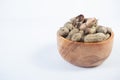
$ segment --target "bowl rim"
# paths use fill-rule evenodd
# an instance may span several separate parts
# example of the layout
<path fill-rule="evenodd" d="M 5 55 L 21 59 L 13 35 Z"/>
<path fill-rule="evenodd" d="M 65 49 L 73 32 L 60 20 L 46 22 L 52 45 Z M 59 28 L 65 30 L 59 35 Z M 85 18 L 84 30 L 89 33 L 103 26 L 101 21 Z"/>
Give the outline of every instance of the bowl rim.
<path fill-rule="evenodd" d="M 114 38 L 114 32 L 112 30 L 111 35 L 108 39 L 107 39 L 103 41 L 97 42 L 80 42 L 72 41 L 63 37 L 60 35 L 59 34 L 57 31 L 57 37 L 59 37 L 66 41 L 67 42 L 71 42 L 77 44 L 103 44 L 110 41 L 110 40 Z"/>

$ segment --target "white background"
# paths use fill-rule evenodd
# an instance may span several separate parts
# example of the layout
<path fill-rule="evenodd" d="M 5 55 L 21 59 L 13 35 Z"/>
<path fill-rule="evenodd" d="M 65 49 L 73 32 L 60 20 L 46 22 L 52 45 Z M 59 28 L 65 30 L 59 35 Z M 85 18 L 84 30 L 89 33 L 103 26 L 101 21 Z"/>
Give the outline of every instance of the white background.
<path fill-rule="evenodd" d="M 120 18 L 120 1 L 118 0 L 0 0 L 0 80 L 119 80 L 120 78 L 120 50 L 119 52 L 120 44 L 120 22 L 119 24 Z M 87 17 L 95 17 L 99 20 L 99 24 L 111 27 L 115 33 L 113 50 L 112 51 L 110 57 L 101 65 L 97 67 L 93 68 L 82 68 L 74 66 L 68 63 L 62 59 L 57 50 L 56 41 L 56 31 L 67 21 L 72 17 L 73 17 L 78 15 L 82 13 Z"/>

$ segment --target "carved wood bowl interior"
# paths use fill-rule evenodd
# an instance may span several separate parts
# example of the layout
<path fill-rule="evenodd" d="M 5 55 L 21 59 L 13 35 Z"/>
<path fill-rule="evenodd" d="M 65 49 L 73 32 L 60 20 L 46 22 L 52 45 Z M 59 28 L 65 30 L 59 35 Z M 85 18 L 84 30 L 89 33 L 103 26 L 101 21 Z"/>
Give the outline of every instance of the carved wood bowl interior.
<path fill-rule="evenodd" d="M 76 42 L 66 39 L 65 38 L 61 36 L 57 33 L 57 42 L 58 50 L 60 54 L 65 60 L 74 65 L 82 67 L 94 67 L 99 65 L 103 63 L 105 59 L 107 59 L 111 52 L 113 43 L 114 34 L 112 31 L 110 38 L 106 40 L 99 42 L 92 43 Z"/>

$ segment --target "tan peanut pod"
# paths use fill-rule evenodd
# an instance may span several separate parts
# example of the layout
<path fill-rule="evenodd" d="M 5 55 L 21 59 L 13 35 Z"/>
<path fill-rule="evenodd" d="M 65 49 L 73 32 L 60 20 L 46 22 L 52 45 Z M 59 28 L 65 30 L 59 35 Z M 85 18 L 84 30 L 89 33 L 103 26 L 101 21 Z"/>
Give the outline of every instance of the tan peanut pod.
<path fill-rule="evenodd" d="M 58 30 L 59 35 L 62 35 L 60 36 L 66 37 L 67 36 L 69 32 L 68 28 L 64 27 L 61 27 L 59 31 Z"/>
<path fill-rule="evenodd" d="M 106 27 L 107 31 L 107 33 L 111 33 L 110 34 L 112 33 L 112 29 L 108 27 Z"/>
<path fill-rule="evenodd" d="M 111 36 L 110 35 L 108 32 L 106 35 L 106 39 L 107 39 Z"/>
<path fill-rule="evenodd" d="M 100 26 L 100 24 L 97 28 L 97 32 L 100 33 L 105 33 L 106 34 L 107 33 L 107 29 L 103 26 Z"/>
<path fill-rule="evenodd" d="M 72 39 L 71 38 L 73 35 L 74 34 L 80 31 L 76 28 L 72 29 L 74 30 L 71 30 L 66 38 L 68 39 Z"/>
<path fill-rule="evenodd" d="M 91 27 L 93 28 L 86 28 L 85 30 L 85 34 L 91 34 L 96 33 L 96 27 Z"/>
<path fill-rule="evenodd" d="M 80 30 L 85 30 L 86 28 L 86 24 L 84 23 L 80 25 L 82 26 L 79 27 Z"/>
<path fill-rule="evenodd" d="M 71 22 L 68 22 L 64 24 L 64 27 L 69 28 L 67 29 L 72 30 L 74 27 Z"/>
<path fill-rule="evenodd" d="M 73 34 L 73 35 L 71 39 L 73 41 L 80 41 L 82 36 L 82 33 L 77 33 Z"/>
<path fill-rule="evenodd" d="M 96 25 L 97 21 L 97 19 L 95 18 L 88 18 L 86 24 L 87 27 L 91 27 L 95 25 Z"/>
<path fill-rule="evenodd" d="M 97 33 L 95 34 L 89 34 L 84 37 L 84 42 L 98 42 L 102 41 L 106 39 L 106 35 L 102 33 Z"/>

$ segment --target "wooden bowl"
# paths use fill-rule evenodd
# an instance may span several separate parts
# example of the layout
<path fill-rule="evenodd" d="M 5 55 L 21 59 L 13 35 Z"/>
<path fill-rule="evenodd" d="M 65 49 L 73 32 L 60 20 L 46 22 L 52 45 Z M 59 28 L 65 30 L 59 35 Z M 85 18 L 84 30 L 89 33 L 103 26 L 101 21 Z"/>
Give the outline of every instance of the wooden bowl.
<path fill-rule="evenodd" d="M 112 31 L 111 35 L 112 36 L 108 39 L 104 41 L 100 42 L 92 43 L 76 42 L 66 39 L 65 38 L 61 36 L 57 33 L 57 42 L 58 50 L 60 54 L 65 60 L 74 65 L 84 67 L 94 67 L 99 65 L 102 64 L 105 59 L 110 55 L 112 49 L 114 34 Z"/>

